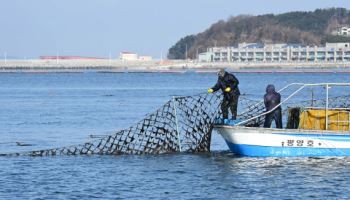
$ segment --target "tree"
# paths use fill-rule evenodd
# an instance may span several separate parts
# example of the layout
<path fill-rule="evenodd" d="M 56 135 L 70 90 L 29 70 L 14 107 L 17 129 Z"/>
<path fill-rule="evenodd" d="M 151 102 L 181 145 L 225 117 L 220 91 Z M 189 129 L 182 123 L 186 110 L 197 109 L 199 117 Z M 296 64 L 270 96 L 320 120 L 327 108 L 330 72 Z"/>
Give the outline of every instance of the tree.
<path fill-rule="evenodd" d="M 194 35 L 190 35 L 181 39 L 173 46 L 169 49 L 169 52 L 167 57 L 170 59 L 186 59 L 187 54 L 188 50 L 193 46 L 196 37 Z"/>
<path fill-rule="evenodd" d="M 227 21 L 221 20 L 215 23 L 204 32 L 182 38 L 174 45 L 169 50 L 168 59 L 186 59 L 186 51 L 189 58 L 194 58 L 198 49 L 203 49 L 215 46 L 232 46 L 242 42 L 253 43 L 259 43 L 268 41 L 275 43 L 300 43 L 306 45 L 319 45 L 328 42 L 348 42 L 349 38 L 329 36 L 332 31 L 341 25 L 350 25 L 350 11 L 344 8 L 332 8 L 328 9 L 318 9 L 312 12 L 290 12 L 277 15 L 269 14 L 256 16 L 246 15 L 241 15 L 234 17 L 230 17 Z"/>

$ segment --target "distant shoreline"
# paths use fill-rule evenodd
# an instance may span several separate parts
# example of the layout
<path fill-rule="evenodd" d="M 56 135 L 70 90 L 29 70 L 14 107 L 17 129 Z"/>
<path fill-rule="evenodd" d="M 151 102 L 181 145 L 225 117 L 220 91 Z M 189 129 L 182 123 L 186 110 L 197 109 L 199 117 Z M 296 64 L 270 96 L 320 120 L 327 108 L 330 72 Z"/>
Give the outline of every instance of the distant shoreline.
<path fill-rule="evenodd" d="M 350 73 L 350 62 L 277 62 L 233 63 L 225 63 L 221 62 L 213 63 L 200 63 L 192 61 L 177 60 L 155 61 L 128 61 L 103 59 L 93 60 L 57 60 L 51 59 L 47 60 L 41 59 L 36 59 L 34 60 L 0 60 L 0 73 L 82 73 L 87 72 L 110 73 L 187 73 L 191 72 L 198 73 L 215 73 L 218 69 L 223 68 L 236 73 Z"/>
<path fill-rule="evenodd" d="M 50 73 L 104 73 L 147 73 L 170 74 L 183 74 L 187 73 L 208 74 L 215 74 L 218 72 L 216 71 L 202 71 L 190 70 L 176 71 L 172 70 L 162 71 L 125 71 L 103 70 L 98 70 L 84 69 L 86 70 L 80 69 L 82 70 L 2 70 L 1 69 L 0 74 L 11 73 L 29 73 L 38 74 L 43 73 L 41 74 Z M 310 74 L 315 73 L 315 74 L 319 73 L 328 74 L 326 73 L 332 74 L 336 73 L 343 74 L 350 74 L 350 70 L 306 70 L 308 71 L 300 70 L 285 70 L 287 71 L 281 70 L 237 70 L 237 71 L 228 69 L 229 72 L 247 74 L 252 73 L 271 74 L 271 73 L 282 74 L 294 73 L 296 74 L 308 73 Z"/>

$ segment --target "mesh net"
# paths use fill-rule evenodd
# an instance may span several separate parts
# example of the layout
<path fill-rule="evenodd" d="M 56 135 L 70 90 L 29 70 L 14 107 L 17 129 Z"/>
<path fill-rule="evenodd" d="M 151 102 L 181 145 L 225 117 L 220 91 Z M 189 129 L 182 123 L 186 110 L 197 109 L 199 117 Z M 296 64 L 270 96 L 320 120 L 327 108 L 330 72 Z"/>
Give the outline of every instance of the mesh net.
<path fill-rule="evenodd" d="M 211 94 L 203 93 L 194 96 L 174 97 L 158 109 L 130 128 L 119 131 L 114 134 L 110 135 L 79 145 L 20 153 L 6 154 L 1 155 L 21 155 L 38 156 L 61 155 L 85 155 L 96 154 L 109 155 L 132 154 L 158 154 L 176 152 L 205 152 L 210 151 L 211 134 L 215 123 L 221 114 L 220 105 L 222 101 L 222 97 L 221 93 L 217 93 Z M 239 99 L 238 110 L 238 118 L 242 120 L 247 120 L 265 112 L 264 101 L 252 100 L 248 99 L 245 95 L 241 95 Z M 313 99 L 310 101 L 300 101 L 296 97 L 297 101 L 291 101 L 283 105 L 283 113 L 287 112 L 289 107 L 305 107 L 309 106 L 318 107 L 324 107 L 327 102 L 323 99 L 319 100 Z M 329 106 L 335 108 L 346 108 L 350 107 L 350 95 L 345 95 L 336 97 L 329 98 Z M 242 126 L 252 126 L 257 127 L 263 124 L 265 116 L 261 116 L 245 122 Z M 281 92 L 282 97 L 289 95 L 288 91 Z"/>
<path fill-rule="evenodd" d="M 240 107 L 243 111 L 242 112 L 238 114 L 238 118 L 242 120 L 246 120 L 254 117 L 265 112 L 265 108 L 264 103 L 263 101 L 254 101 L 244 97 L 240 99 L 239 105 Z M 262 125 L 264 121 L 264 116 L 260 116 L 262 117 L 259 117 L 250 121 L 248 121 L 242 125 L 249 127 L 256 127 Z"/>
<path fill-rule="evenodd" d="M 32 151 L 18 154 L 16 153 L 5 155 L 20 155 L 39 156 L 62 155 L 85 155 L 96 154 L 109 155 L 132 154 L 156 154 L 176 152 L 203 152 L 210 151 L 211 134 L 214 122 L 219 116 L 221 112 L 219 108 L 221 101 L 221 93 L 211 94 L 204 93 L 198 95 L 182 97 L 174 97 L 157 110 L 133 126 L 127 129 L 119 131 L 117 133 L 110 135 L 79 145 L 51 149 Z"/>

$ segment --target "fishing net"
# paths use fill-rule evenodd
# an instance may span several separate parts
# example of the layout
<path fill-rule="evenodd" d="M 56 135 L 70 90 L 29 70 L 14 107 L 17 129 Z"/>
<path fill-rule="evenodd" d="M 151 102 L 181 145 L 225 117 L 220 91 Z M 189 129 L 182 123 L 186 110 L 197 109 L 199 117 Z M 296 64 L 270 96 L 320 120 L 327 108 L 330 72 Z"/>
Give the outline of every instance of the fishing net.
<path fill-rule="evenodd" d="M 134 154 L 158 154 L 176 152 L 206 152 L 210 151 L 211 134 L 215 123 L 220 123 L 221 112 L 220 105 L 222 101 L 222 93 L 217 93 L 211 94 L 204 93 L 193 96 L 174 97 L 158 109 L 131 127 L 89 142 L 82 144 L 65 147 L 42 150 L 31 151 L 23 153 L 3 154 L 1 155 L 21 155 L 38 156 L 61 155 L 88 155 L 92 154 L 107 155 Z M 247 120 L 242 126 L 252 126 L 257 127 L 263 124 L 265 116 L 261 114 L 265 112 L 264 102 L 260 100 L 252 100 L 241 94 L 239 101 L 237 118 L 241 120 Z M 287 112 L 290 107 L 297 106 L 302 107 L 313 106 L 324 107 L 326 103 L 324 99 L 314 99 L 311 101 L 292 101 L 284 104 L 283 112 Z M 349 95 L 329 98 L 329 107 L 342 107 L 348 108 L 350 105 Z M 284 91 L 280 95 L 288 96 L 288 92 Z M 248 119 L 261 115 L 253 120 Z"/>
<path fill-rule="evenodd" d="M 220 93 L 214 94 L 203 93 L 198 95 L 182 97 L 174 97 L 157 110 L 133 126 L 127 129 L 119 131 L 114 134 L 110 135 L 79 145 L 50 149 L 33 151 L 17 154 L 6 154 L 9 155 L 48 156 L 53 155 L 83 155 L 98 154 L 109 155 L 132 154 L 158 154 L 176 152 L 205 152 L 210 151 L 211 134 L 215 120 L 220 116 L 220 104 L 222 98 Z"/>
<path fill-rule="evenodd" d="M 238 118 L 241 120 L 246 120 L 254 117 L 265 112 L 265 108 L 264 103 L 263 101 L 256 101 L 245 98 L 241 98 L 240 105 L 241 109 L 244 111 L 238 114 Z M 241 125 L 243 125 L 249 127 L 257 127 L 263 124 L 264 120 L 264 116 L 262 116 L 255 119 L 248 121 Z"/>

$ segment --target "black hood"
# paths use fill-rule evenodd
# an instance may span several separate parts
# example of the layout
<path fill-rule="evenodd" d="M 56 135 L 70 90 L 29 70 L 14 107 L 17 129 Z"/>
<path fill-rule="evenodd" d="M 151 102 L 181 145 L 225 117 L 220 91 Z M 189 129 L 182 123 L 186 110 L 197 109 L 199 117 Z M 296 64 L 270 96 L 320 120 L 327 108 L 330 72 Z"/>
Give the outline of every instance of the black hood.
<path fill-rule="evenodd" d="M 266 93 L 274 93 L 275 92 L 275 88 L 274 85 L 270 84 L 266 87 Z"/>

